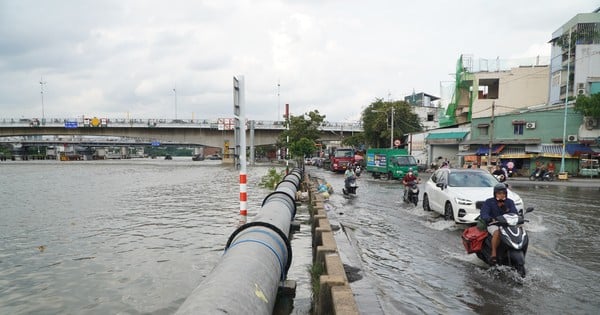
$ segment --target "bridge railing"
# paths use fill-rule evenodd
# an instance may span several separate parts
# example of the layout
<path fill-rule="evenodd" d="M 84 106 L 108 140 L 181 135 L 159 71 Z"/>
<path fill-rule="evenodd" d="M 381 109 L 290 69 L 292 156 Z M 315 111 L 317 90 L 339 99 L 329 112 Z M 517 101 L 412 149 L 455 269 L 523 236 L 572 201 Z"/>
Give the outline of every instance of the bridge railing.
<path fill-rule="evenodd" d="M 95 122 L 92 121 L 93 118 L 81 117 L 76 118 L 47 118 L 43 119 L 33 118 L 0 118 L 0 127 L 60 127 L 69 128 L 90 127 L 90 126 L 106 128 L 114 127 L 147 128 L 201 128 L 223 130 L 233 130 L 234 126 L 231 118 L 223 119 L 168 119 L 162 118 L 152 119 L 130 118 L 103 118 L 99 119 Z M 343 122 L 324 122 L 319 129 L 326 131 L 342 131 L 347 132 L 352 131 L 363 132 L 361 123 Z M 265 130 L 285 130 L 285 121 L 254 120 L 254 128 Z"/>

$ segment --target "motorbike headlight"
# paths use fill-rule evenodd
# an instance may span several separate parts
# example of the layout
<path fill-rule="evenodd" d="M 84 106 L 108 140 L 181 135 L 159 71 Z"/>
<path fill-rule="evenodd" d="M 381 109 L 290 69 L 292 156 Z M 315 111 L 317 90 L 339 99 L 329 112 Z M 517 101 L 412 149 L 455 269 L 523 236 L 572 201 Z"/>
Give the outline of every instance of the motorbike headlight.
<path fill-rule="evenodd" d="M 455 200 L 458 205 L 471 205 L 474 203 L 471 200 L 459 197 L 456 197 Z"/>

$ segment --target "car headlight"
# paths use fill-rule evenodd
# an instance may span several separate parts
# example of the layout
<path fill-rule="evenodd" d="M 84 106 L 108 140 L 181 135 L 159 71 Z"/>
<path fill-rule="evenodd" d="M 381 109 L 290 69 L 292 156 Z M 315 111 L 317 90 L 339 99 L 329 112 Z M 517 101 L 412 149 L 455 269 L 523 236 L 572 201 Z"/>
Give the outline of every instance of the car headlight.
<path fill-rule="evenodd" d="M 456 197 L 455 200 L 458 205 L 471 205 L 474 203 L 471 200 L 458 197 Z"/>

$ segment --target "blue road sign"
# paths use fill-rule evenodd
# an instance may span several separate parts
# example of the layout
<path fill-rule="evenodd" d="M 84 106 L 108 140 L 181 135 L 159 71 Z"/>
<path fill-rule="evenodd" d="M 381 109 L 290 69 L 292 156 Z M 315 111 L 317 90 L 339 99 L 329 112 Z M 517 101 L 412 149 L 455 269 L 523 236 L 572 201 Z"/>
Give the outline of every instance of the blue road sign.
<path fill-rule="evenodd" d="M 156 141 L 152 141 L 151 145 L 154 146 L 160 146 L 160 142 L 155 140 Z"/>
<path fill-rule="evenodd" d="M 78 124 L 77 121 L 67 121 L 66 123 L 65 121 L 64 127 L 67 129 L 71 129 L 78 128 Z"/>

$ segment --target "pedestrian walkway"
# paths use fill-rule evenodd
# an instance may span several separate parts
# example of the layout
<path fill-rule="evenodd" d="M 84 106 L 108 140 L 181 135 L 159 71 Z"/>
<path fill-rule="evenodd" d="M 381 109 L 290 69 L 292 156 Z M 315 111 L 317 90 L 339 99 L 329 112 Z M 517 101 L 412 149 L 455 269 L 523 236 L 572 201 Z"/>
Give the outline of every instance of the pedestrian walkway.
<path fill-rule="evenodd" d="M 557 179 L 553 181 L 533 181 L 528 178 L 530 177 L 511 177 L 505 182 L 509 184 L 514 183 L 518 183 L 519 185 L 528 183 L 529 184 L 538 185 L 542 184 L 547 185 L 566 186 L 579 187 L 583 187 L 600 188 L 600 177 L 589 178 L 591 177 L 570 177 L 566 180 L 559 180 Z"/>

